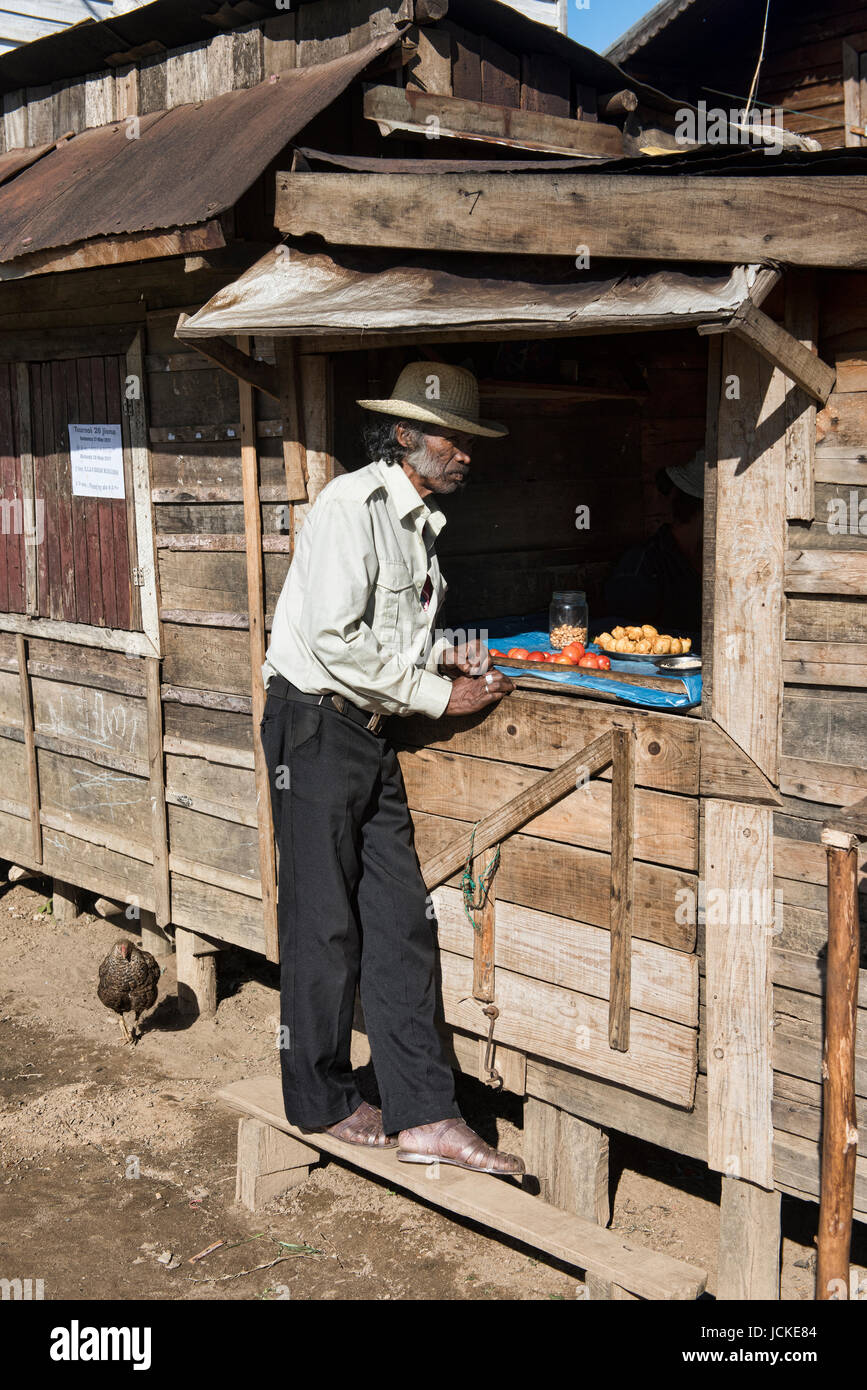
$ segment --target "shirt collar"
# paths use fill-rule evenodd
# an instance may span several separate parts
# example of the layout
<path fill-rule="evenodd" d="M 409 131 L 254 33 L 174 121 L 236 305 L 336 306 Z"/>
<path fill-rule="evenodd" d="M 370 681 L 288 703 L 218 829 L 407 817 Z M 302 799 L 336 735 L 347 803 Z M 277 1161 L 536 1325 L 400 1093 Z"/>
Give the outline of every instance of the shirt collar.
<path fill-rule="evenodd" d="M 433 496 L 428 499 L 422 498 L 401 466 L 397 464 L 388 464 L 383 460 L 379 460 L 377 464 L 380 475 L 394 505 L 398 516 L 401 519 L 414 513 L 414 526 L 420 534 L 425 524 L 429 524 L 434 535 L 438 535 L 448 519 Z"/>

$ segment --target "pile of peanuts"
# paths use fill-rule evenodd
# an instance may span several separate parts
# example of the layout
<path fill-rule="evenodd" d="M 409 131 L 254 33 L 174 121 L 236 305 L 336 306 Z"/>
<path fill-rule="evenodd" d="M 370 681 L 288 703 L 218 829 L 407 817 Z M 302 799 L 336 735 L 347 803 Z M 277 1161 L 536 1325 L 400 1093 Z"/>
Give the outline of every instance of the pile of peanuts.
<path fill-rule="evenodd" d="M 561 649 L 574 642 L 586 644 L 587 636 L 587 627 L 568 624 L 561 624 L 550 631 L 550 642 L 552 647 Z"/>
<path fill-rule="evenodd" d="M 655 627 L 649 624 L 644 624 L 640 626 L 614 627 L 611 633 L 603 632 L 593 641 L 605 651 L 632 654 L 677 655 L 688 653 L 691 648 L 691 639 L 673 637 L 666 634 L 660 635 Z"/>

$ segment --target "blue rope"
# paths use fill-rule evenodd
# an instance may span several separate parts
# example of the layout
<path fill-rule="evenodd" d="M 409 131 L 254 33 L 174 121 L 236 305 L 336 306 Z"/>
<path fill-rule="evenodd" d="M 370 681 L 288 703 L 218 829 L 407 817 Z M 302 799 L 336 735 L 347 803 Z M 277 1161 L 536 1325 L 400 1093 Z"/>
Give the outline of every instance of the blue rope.
<path fill-rule="evenodd" d="M 468 854 L 461 880 L 461 889 L 465 912 L 474 931 L 481 932 L 481 926 L 473 915 L 483 908 L 487 900 L 491 882 L 500 862 L 500 846 L 497 845 L 495 852 L 488 864 L 476 880 L 473 876 L 471 867 L 472 863 L 475 832 L 480 821 L 476 821 L 473 826 Z"/>

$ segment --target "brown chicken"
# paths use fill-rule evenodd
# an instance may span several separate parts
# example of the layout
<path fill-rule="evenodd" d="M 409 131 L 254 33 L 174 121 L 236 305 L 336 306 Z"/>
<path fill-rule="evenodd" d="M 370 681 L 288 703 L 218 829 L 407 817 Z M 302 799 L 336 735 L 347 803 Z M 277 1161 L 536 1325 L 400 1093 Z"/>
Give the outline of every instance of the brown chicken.
<path fill-rule="evenodd" d="M 119 940 L 99 966 L 98 998 L 108 1008 L 119 1014 L 125 1041 L 135 1043 L 141 1035 L 139 1017 L 156 1003 L 161 970 L 153 956 L 126 940 Z M 123 1014 L 133 1010 L 135 1016 L 132 1035 L 128 1031 Z"/>

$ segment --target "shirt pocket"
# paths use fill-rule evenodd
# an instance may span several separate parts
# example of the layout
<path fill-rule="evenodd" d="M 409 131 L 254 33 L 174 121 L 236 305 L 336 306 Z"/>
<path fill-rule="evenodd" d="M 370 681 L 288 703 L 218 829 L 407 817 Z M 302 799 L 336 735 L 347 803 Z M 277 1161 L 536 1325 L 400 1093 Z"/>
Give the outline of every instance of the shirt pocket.
<path fill-rule="evenodd" d="M 393 651 L 400 645 L 411 642 L 414 630 L 412 601 L 417 595 L 413 578 L 406 564 L 400 561 L 380 561 L 375 590 L 375 601 L 372 628 L 379 642 Z"/>

